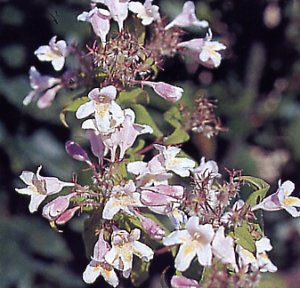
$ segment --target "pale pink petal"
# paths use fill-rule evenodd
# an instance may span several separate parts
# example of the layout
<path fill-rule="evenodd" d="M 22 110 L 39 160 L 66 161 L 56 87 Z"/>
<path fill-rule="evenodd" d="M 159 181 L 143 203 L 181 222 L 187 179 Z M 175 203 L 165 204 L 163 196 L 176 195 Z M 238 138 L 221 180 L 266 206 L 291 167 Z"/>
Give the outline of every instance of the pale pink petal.
<path fill-rule="evenodd" d="M 52 103 L 57 93 L 62 87 L 59 85 L 57 85 L 52 88 L 48 89 L 39 99 L 37 103 L 37 106 L 42 109 L 46 108 L 52 105 Z"/>
<path fill-rule="evenodd" d="M 198 261 L 201 265 L 205 266 L 209 266 L 211 265 L 212 257 L 212 252 L 210 244 L 205 245 L 201 246 L 197 249 L 197 255 Z"/>
<path fill-rule="evenodd" d="M 24 183 L 28 185 L 32 185 L 32 180 L 34 176 L 34 173 L 29 171 L 23 171 L 20 176 L 20 178 Z"/>
<path fill-rule="evenodd" d="M 175 259 L 175 268 L 180 271 L 184 271 L 187 270 L 191 263 L 191 262 L 196 255 L 198 248 L 195 246 L 191 246 L 190 243 L 185 243 L 180 246 L 179 251 Z"/>
<path fill-rule="evenodd" d="M 30 213 L 36 212 L 38 209 L 38 208 L 43 201 L 44 201 L 47 196 L 46 195 L 36 194 L 32 194 L 29 206 L 29 209 Z"/>
<path fill-rule="evenodd" d="M 90 115 L 95 112 L 94 104 L 93 101 L 88 101 L 90 102 L 85 103 L 80 106 L 76 112 L 76 118 L 78 119 L 82 119 L 88 117 Z"/>
<path fill-rule="evenodd" d="M 80 208 L 81 207 L 77 206 L 76 207 L 69 209 L 68 209 L 58 217 L 55 221 L 56 224 L 58 225 L 62 225 L 69 221 Z"/>
<path fill-rule="evenodd" d="M 140 258 L 147 262 L 148 262 L 153 258 L 154 254 L 153 250 L 146 245 L 138 241 L 134 241 L 132 245 L 133 247 L 133 253 Z"/>
<path fill-rule="evenodd" d="M 169 246 L 177 244 L 181 244 L 184 243 L 190 239 L 191 239 L 191 237 L 187 230 L 176 230 L 167 236 L 163 238 L 163 243 L 165 246 Z"/>
<path fill-rule="evenodd" d="M 94 283 L 95 281 L 99 276 L 101 272 L 101 267 L 92 261 L 86 268 L 83 274 L 83 279 L 85 283 L 90 284 Z"/>

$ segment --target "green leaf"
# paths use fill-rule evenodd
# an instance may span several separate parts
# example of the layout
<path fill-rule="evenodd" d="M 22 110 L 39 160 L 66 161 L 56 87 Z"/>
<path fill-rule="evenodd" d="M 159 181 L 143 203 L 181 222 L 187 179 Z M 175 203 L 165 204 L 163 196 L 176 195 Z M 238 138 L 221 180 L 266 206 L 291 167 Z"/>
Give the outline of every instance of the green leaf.
<path fill-rule="evenodd" d="M 136 117 L 136 123 L 140 124 L 144 124 L 148 125 L 152 127 L 153 131 L 152 135 L 157 138 L 161 138 L 163 135 L 163 134 L 149 113 L 143 105 L 139 104 L 134 104 L 130 107 L 134 110 Z"/>
<path fill-rule="evenodd" d="M 183 143 L 189 141 L 190 137 L 189 135 L 184 129 L 180 128 L 176 128 L 171 135 L 165 138 L 164 140 L 164 144 L 167 145 L 174 145 Z"/>
<path fill-rule="evenodd" d="M 169 109 L 169 110 L 164 113 L 164 119 L 171 125 L 176 128 L 178 128 L 182 127 L 182 116 L 177 106 L 174 106 Z"/>
<path fill-rule="evenodd" d="M 197 258 L 195 258 L 192 262 L 188 269 L 182 273 L 184 277 L 195 279 L 200 279 L 202 275 L 204 267 L 200 265 Z"/>
<path fill-rule="evenodd" d="M 119 185 L 119 183 L 123 180 L 124 180 L 128 177 L 127 170 L 127 166 L 126 168 L 127 163 L 124 161 L 120 163 L 115 163 L 113 166 L 112 171 L 113 179 L 114 185 Z"/>
<path fill-rule="evenodd" d="M 87 97 L 81 97 L 74 100 L 65 106 L 61 112 L 59 116 L 60 119 L 64 126 L 68 127 L 68 125 L 66 121 L 66 117 L 65 116 L 66 112 L 76 112 L 79 107 L 83 104 L 84 104 L 91 100 Z"/>
<path fill-rule="evenodd" d="M 249 226 L 247 222 L 245 222 L 241 225 L 243 226 L 236 227 L 234 230 L 234 236 L 236 240 L 236 243 L 241 246 L 245 249 L 253 253 L 256 251 L 255 241 L 248 228 L 249 228 Z"/>
<path fill-rule="evenodd" d="M 149 276 L 149 272 L 150 262 L 145 262 L 138 258 L 137 257 L 134 261 L 134 263 L 132 271 L 130 277 L 132 283 L 135 287 L 139 287 L 141 284 L 147 280 Z"/>
<path fill-rule="evenodd" d="M 251 194 L 247 200 L 247 204 L 249 204 L 251 208 L 252 207 L 256 205 L 262 201 L 266 195 L 266 194 L 269 189 L 270 185 L 263 180 L 259 178 L 248 176 L 242 176 L 241 178 L 247 183 L 251 185 L 253 187 L 257 189 L 257 190 L 252 193 Z"/>
<path fill-rule="evenodd" d="M 130 148 L 126 151 L 126 155 L 128 155 L 129 156 L 128 161 L 132 162 L 137 161 L 142 161 L 144 157 L 144 155 L 141 155 L 137 153 L 139 151 L 143 149 L 145 145 L 145 140 L 143 139 L 138 139 L 138 141 L 136 145 L 134 147 Z"/>
<path fill-rule="evenodd" d="M 121 91 L 116 101 L 117 103 L 118 104 L 122 106 L 127 106 L 131 104 L 145 104 L 149 103 L 149 98 L 150 100 L 149 94 L 144 90 L 140 88 L 135 88 L 129 91 Z"/>

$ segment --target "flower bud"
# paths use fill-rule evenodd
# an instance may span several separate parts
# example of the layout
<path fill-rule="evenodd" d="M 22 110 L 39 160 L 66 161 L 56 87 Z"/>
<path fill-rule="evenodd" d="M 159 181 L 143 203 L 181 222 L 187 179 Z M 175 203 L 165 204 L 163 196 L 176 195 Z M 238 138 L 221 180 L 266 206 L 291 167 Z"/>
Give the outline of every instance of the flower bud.
<path fill-rule="evenodd" d="M 196 280 L 187 278 L 183 276 L 173 276 L 171 280 L 171 287 L 174 288 L 200 288 L 200 286 Z"/>
<path fill-rule="evenodd" d="M 55 221 L 56 224 L 58 225 L 62 225 L 69 221 L 74 215 L 77 210 L 81 208 L 78 206 L 72 208 L 67 210 L 58 217 Z"/>
<path fill-rule="evenodd" d="M 165 236 L 165 232 L 160 225 L 159 225 L 151 219 L 143 216 L 144 215 L 138 214 L 137 215 L 141 222 L 141 224 L 145 232 L 153 239 L 158 240 L 163 240 L 161 239 Z"/>
<path fill-rule="evenodd" d="M 80 161 L 86 162 L 87 164 L 91 165 L 91 162 L 87 154 L 80 145 L 72 141 L 67 141 L 65 145 L 66 152 L 74 159 Z"/>
<path fill-rule="evenodd" d="M 142 84 L 149 86 L 154 89 L 154 90 L 158 95 L 167 100 L 171 102 L 175 102 L 181 99 L 183 91 L 184 90 L 180 87 L 174 86 L 167 83 L 161 82 L 155 82 L 147 81 L 143 81 Z"/>
<path fill-rule="evenodd" d="M 87 135 L 90 142 L 92 152 L 98 159 L 99 164 L 102 163 L 104 155 L 105 147 L 100 135 L 99 132 L 93 131 L 94 130 L 89 130 L 88 132 L 87 130 Z"/>

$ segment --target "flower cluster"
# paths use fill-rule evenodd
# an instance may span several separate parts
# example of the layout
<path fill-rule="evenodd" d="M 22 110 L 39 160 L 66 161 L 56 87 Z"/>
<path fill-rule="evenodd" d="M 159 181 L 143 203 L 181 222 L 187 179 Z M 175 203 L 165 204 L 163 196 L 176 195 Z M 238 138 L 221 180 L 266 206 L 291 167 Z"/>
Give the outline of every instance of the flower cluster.
<path fill-rule="evenodd" d="M 229 180 L 223 180 L 216 162 L 202 158 L 199 165 L 173 143 L 168 143 L 172 137 L 157 136 L 159 129 L 139 100 L 145 86 L 152 88 L 155 93 L 177 109 L 176 102 L 180 100 L 185 91 L 180 87 L 155 80 L 156 75 L 165 58 L 178 54 L 191 57 L 198 63 L 210 68 L 219 67 L 222 57 L 219 51 L 227 48 L 222 44 L 213 40 L 208 21 L 197 19 L 194 2 L 188 1 L 184 4 L 182 12 L 168 24 L 160 15 L 159 7 L 148 0 L 143 3 L 126 0 L 92 0 L 90 11 L 83 12 L 77 19 L 90 24 L 97 39 L 86 55 L 75 45 L 67 45 L 64 40 L 57 41 L 55 35 L 48 44 L 39 48 L 34 52 L 40 61 L 50 61 L 56 71 L 63 70 L 66 56 L 73 54 L 78 57 L 81 66 L 76 69 L 66 71 L 60 79 L 42 75 L 32 66 L 30 70 L 30 82 L 33 90 L 24 100 L 25 106 L 38 97 L 38 108 L 49 107 L 60 89 L 70 87 L 70 77 L 78 81 L 71 87 L 84 85 L 88 96 L 80 98 L 74 110 L 77 119 L 82 120 L 81 128 L 89 141 L 91 154 L 72 140 L 65 143 L 66 152 L 75 160 L 84 162 L 92 173 L 91 184 L 81 186 L 75 178 L 72 182 L 65 182 L 53 177 L 44 177 L 40 175 L 41 166 L 35 174 L 24 170 L 20 177 L 28 187 L 15 191 L 31 196 L 29 211 L 34 213 L 45 199 L 49 201 L 43 208 L 42 215 L 51 222 L 53 227 L 64 224 L 77 214 L 86 213 L 97 218 L 92 237 L 90 261 L 83 274 L 83 280 L 87 283 L 92 283 L 101 275 L 113 288 L 119 285 L 121 275 L 126 278 L 131 277 L 136 256 L 143 262 L 149 263 L 156 253 L 172 251 L 175 256 L 174 266 L 178 274 L 171 279 L 171 287 L 217 287 L 216 280 L 226 288 L 234 282 L 235 287 L 253 287 L 257 280 L 259 272 L 274 272 L 277 268 L 269 259 L 266 253 L 273 248 L 256 221 L 255 211 L 259 209 L 270 211 L 285 209 L 295 217 L 299 215 L 300 199 L 289 196 L 294 188 L 292 181 L 283 182 L 276 193 L 263 199 L 269 187 L 263 180 L 241 175 L 241 171 L 229 171 Z M 174 134 L 184 131 L 205 131 L 207 138 L 221 130 L 219 120 L 213 114 L 213 104 L 201 99 L 196 101 L 195 113 L 181 127 L 178 119 L 165 118 L 176 128 Z M 184 277 L 184 273 L 196 262 L 210 272 L 204 283 Z M 130 12 L 144 29 L 153 27 L 148 41 L 143 34 L 136 34 L 124 24 Z M 182 42 L 183 29 L 191 26 L 208 29 L 206 37 Z M 240 191 L 245 183 L 257 188 L 246 202 L 241 199 Z M 111 32 L 111 20 L 117 23 L 118 31 Z M 141 135 L 151 136 L 146 140 L 135 141 Z M 68 191 L 60 192 L 65 187 L 69 187 Z M 47 197 L 60 193 L 56 198 Z M 221 277 L 213 277 L 217 272 Z M 153 241 L 157 242 L 154 249 Z M 137 86 L 136 90 L 129 90 Z"/>

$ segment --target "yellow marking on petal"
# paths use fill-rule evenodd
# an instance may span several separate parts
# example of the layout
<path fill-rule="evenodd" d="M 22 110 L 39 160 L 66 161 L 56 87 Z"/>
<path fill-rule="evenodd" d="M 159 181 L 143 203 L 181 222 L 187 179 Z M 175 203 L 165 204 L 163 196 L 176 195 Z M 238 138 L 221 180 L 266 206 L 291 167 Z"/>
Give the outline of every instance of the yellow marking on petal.
<path fill-rule="evenodd" d="M 110 105 L 109 103 L 98 103 L 96 106 L 96 110 L 97 114 L 100 118 L 104 118 L 104 117 L 107 113 L 109 109 Z"/>
<path fill-rule="evenodd" d="M 287 197 L 283 202 L 284 206 L 293 206 L 295 204 L 300 202 L 300 199 L 295 197 Z"/>

